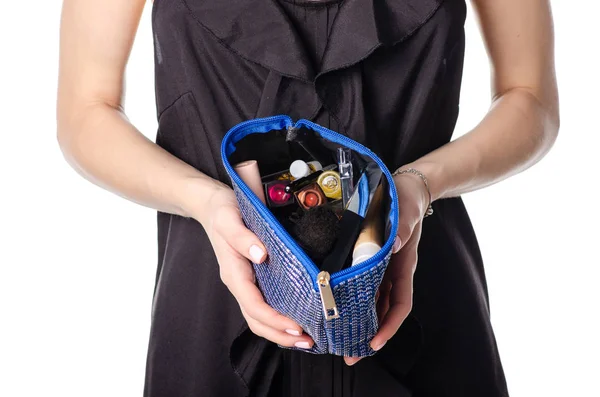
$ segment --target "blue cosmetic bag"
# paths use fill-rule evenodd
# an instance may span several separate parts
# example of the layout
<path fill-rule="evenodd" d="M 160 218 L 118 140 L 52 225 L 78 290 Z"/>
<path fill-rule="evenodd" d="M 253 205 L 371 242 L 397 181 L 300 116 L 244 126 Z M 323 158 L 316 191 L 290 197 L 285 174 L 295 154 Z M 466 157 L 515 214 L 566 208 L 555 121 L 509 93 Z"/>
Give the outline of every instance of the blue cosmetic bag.
<path fill-rule="evenodd" d="M 392 254 L 392 247 L 398 225 L 398 199 L 392 175 L 383 162 L 368 148 L 350 138 L 307 120 L 302 119 L 295 122 L 286 114 L 245 121 L 231 128 L 223 138 L 221 148 L 222 161 L 231 181 L 245 223 L 249 229 L 255 233 L 267 248 L 267 259 L 262 263 L 253 264 L 258 286 L 268 304 L 279 312 L 297 322 L 314 341 L 314 346 L 306 351 L 317 354 L 329 354 L 360 357 L 373 355 L 375 351 L 370 348 L 369 343 L 378 330 L 375 296 Z M 373 256 L 361 262 L 331 274 L 319 268 L 283 226 L 271 211 L 243 181 L 230 162 L 238 144 L 251 135 L 268 133 L 272 131 L 288 131 L 292 129 L 311 129 L 324 145 L 332 148 L 341 146 L 350 149 L 370 166 L 366 168 L 379 173 L 380 179 L 384 181 L 387 205 L 383 208 L 385 223 L 382 248 Z M 365 185 L 362 178 L 357 185 L 357 189 L 367 189 L 361 198 L 360 214 L 364 215 L 368 193 L 373 186 Z"/>

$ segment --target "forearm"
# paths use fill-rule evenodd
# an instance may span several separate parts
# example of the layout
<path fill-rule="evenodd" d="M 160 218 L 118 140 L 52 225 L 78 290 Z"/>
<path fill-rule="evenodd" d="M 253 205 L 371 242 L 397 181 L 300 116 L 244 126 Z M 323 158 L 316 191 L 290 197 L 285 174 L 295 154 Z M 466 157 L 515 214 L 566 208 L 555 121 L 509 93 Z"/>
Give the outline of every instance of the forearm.
<path fill-rule="evenodd" d="M 175 157 L 148 139 L 133 126 L 121 110 L 106 103 L 96 103 L 89 105 L 72 105 L 67 108 L 59 108 L 58 117 L 58 139 L 65 158 L 76 171 L 93 183 L 139 204 L 165 212 L 202 219 L 204 204 L 207 203 L 216 188 L 223 187 L 221 183 L 209 177 Z"/>
<path fill-rule="evenodd" d="M 433 200 L 441 198 L 455 196 L 493 184 L 526 169 L 542 158 L 554 143 L 559 129 L 559 105 L 554 65 L 554 37 L 551 8 L 548 0 L 472 0 L 476 16 L 479 20 L 482 34 L 491 63 L 493 100 L 490 110 L 478 126 L 466 134 L 418 160 L 409 166 L 420 169 L 429 180 Z"/>
<path fill-rule="evenodd" d="M 206 205 L 215 190 L 227 186 L 210 178 L 172 155 L 148 139 L 131 124 L 122 110 L 124 71 L 144 5 L 146 0 L 64 0 L 61 19 L 59 76 L 57 102 L 57 129 L 58 141 L 66 159 L 76 171 L 95 184 L 137 203 L 165 212 L 196 218 L 202 222 Z"/>
<path fill-rule="evenodd" d="M 428 178 L 433 200 L 455 196 L 493 184 L 524 170 L 539 161 L 548 151 L 555 140 L 558 130 L 558 113 L 554 107 L 545 105 L 527 89 L 516 88 L 508 91 L 494 100 L 488 114 L 472 131 L 428 154 L 403 168 L 413 167 L 422 171 Z"/>

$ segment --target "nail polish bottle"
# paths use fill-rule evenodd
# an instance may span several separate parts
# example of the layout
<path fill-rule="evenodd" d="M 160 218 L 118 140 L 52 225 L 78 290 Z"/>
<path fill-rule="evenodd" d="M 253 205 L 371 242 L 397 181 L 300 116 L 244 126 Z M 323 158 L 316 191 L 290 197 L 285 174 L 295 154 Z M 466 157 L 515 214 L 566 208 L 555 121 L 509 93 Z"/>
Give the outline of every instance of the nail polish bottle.
<path fill-rule="evenodd" d="M 333 199 L 340 199 L 342 196 L 341 180 L 338 172 L 331 170 L 324 172 L 320 174 L 317 180 L 318 184 L 321 188 L 326 197 Z"/>

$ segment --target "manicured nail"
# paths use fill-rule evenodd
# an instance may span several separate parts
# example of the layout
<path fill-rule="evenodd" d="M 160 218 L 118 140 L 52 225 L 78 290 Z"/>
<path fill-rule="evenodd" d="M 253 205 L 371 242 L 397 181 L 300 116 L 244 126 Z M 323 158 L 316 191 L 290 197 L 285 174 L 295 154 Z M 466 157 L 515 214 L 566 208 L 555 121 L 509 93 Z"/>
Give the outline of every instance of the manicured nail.
<path fill-rule="evenodd" d="M 264 254 L 264 252 L 260 247 L 256 245 L 252 245 L 250 248 L 249 253 L 252 259 L 256 264 L 260 263 L 262 258 Z"/>
<path fill-rule="evenodd" d="M 295 343 L 295 346 L 299 348 L 305 349 L 309 349 L 310 347 L 310 346 L 309 342 L 303 341 L 299 341 Z"/>
<path fill-rule="evenodd" d="M 352 357 L 346 359 L 346 364 L 349 366 L 351 366 L 355 364 L 359 361 L 360 361 L 360 358 Z"/>
<path fill-rule="evenodd" d="M 291 335 L 298 336 L 302 335 L 301 334 L 301 332 L 294 329 L 286 329 L 285 332 Z"/>
<path fill-rule="evenodd" d="M 392 251 L 393 253 L 397 253 L 399 250 L 401 246 L 401 241 L 399 237 L 397 235 L 394 241 Z"/>
<path fill-rule="evenodd" d="M 373 347 L 372 346 L 373 350 L 378 351 L 383 348 L 387 341 L 384 342 L 379 344 L 379 345 Z"/>

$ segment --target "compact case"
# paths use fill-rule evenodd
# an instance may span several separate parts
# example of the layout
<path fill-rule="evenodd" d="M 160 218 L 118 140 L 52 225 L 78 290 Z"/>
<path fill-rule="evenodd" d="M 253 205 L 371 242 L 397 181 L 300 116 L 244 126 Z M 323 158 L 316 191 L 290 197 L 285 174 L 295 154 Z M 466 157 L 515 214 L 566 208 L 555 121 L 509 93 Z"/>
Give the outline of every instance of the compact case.
<path fill-rule="evenodd" d="M 350 138 L 307 120 L 302 119 L 295 122 L 285 115 L 250 120 L 240 123 L 229 130 L 222 140 L 221 151 L 222 161 L 231 181 L 245 223 L 267 247 L 268 257 L 263 263 L 253 264 L 258 285 L 267 303 L 279 312 L 296 321 L 315 342 L 314 346 L 306 351 L 317 354 L 329 354 L 360 357 L 373 355 L 375 351 L 370 348 L 369 343 L 378 330 L 375 296 L 392 254 L 392 247 L 398 225 L 398 199 L 391 173 L 382 161 L 368 148 Z M 384 183 L 386 198 L 385 230 L 382 248 L 373 256 L 355 265 L 330 274 L 320 269 L 288 232 L 270 210 L 244 182 L 234 169 L 233 159 L 244 160 L 236 150 L 246 139 L 260 140 L 262 135 L 275 131 L 287 132 L 300 129 L 313 131 L 324 147 L 334 151 L 336 147 L 342 146 L 350 149 L 361 158 L 370 172 L 379 172 Z M 364 214 L 364 199 L 369 195 L 363 195 L 360 207 Z M 364 189 L 360 182 L 356 187 Z M 368 186 L 372 192 L 375 186 Z"/>

